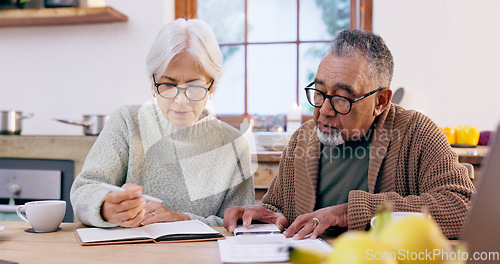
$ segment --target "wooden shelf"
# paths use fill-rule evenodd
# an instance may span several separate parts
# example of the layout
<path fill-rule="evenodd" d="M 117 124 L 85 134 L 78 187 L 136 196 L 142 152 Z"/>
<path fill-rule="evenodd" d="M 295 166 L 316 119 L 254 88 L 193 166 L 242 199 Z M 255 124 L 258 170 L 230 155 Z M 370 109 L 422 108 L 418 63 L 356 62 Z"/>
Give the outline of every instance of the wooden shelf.
<path fill-rule="evenodd" d="M 127 16 L 110 7 L 79 8 L 75 7 L 67 7 L 63 8 L 54 8 L 32 9 L 20 9 L 0 10 L 0 27 L 33 26 L 62 25 L 87 24 L 98 23 L 123 22 L 128 20 Z"/>

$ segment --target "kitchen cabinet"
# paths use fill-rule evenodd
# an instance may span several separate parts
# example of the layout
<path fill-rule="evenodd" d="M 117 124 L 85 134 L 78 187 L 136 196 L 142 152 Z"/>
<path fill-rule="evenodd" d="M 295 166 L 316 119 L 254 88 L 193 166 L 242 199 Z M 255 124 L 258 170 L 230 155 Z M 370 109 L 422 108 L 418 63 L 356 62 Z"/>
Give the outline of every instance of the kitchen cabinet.
<path fill-rule="evenodd" d="M 254 173 L 255 197 L 256 204 L 260 204 L 263 196 L 266 192 L 273 178 L 278 172 L 279 166 L 279 162 L 281 155 L 281 151 L 264 151 L 257 154 L 258 166 Z"/>
<path fill-rule="evenodd" d="M 94 7 L 88 8 L 74 7 L 65 7 L 61 8 L 24 9 L 18 9 L 0 10 L 0 27 L 34 26 L 61 25 L 89 24 L 98 23 L 123 22 L 128 21 L 128 17 L 111 7 Z"/>

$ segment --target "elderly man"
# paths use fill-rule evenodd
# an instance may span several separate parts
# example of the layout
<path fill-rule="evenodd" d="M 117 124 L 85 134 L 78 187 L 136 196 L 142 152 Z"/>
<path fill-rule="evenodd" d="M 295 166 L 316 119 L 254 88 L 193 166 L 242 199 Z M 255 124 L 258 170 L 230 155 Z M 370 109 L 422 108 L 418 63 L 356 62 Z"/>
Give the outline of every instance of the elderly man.
<path fill-rule="evenodd" d="M 285 236 L 300 239 L 309 234 L 314 238 L 330 227 L 346 227 L 350 229 L 367 229 L 378 204 L 385 202 L 392 203 L 394 211 L 407 211 L 420 212 L 426 207 L 448 238 L 456 238 L 460 234 L 474 187 L 467 175 L 466 168 L 458 163 L 458 159 L 443 134 L 432 120 L 419 112 L 406 110 L 399 106 L 389 103 L 393 92 L 389 89 L 393 73 L 393 57 L 381 37 L 369 31 L 345 30 L 337 35 L 325 57 L 321 61 L 314 82 L 305 88 L 308 100 L 315 108 L 313 120 L 305 123 L 295 132 L 282 154 L 279 169 L 260 205 L 230 208 L 225 211 L 224 226 L 232 232 L 240 218 L 246 227 L 254 220 L 275 224 L 282 230 L 293 222 L 285 231 Z"/>

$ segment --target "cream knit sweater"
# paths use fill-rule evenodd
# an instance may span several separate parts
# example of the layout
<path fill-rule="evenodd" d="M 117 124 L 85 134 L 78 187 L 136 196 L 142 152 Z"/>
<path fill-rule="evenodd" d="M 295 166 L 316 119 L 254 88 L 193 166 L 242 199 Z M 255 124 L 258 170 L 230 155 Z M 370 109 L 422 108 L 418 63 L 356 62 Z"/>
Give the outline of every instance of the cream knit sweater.
<path fill-rule="evenodd" d="M 104 182 L 120 186 L 126 183 L 134 183 L 143 187 L 143 193 L 162 199 L 166 208 L 187 214 L 192 219 L 198 219 L 212 226 L 221 226 L 224 210 L 229 207 L 250 205 L 254 203 L 254 194 L 253 179 L 250 168 L 250 154 L 248 142 L 239 131 L 220 121 L 209 114 L 193 125 L 182 128 L 175 127 L 163 116 L 156 102 L 152 101 L 142 105 L 129 105 L 121 107 L 112 113 L 105 127 L 93 146 L 86 159 L 81 172 L 76 178 L 71 189 L 71 201 L 77 218 L 85 224 L 102 227 L 111 227 L 116 225 L 104 221 L 101 216 L 100 209 L 107 191 L 101 189 L 99 183 Z"/>
<path fill-rule="evenodd" d="M 459 164 L 457 156 L 448 143 L 445 136 L 431 119 L 418 112 L 406 110 L 396 105 L 391 105 L 376 120 L 375 132 L 372 138 L 368 174 L 368 192 L 359 190 L 350 190 L 348 198 L 348 229 L 366 229 L 377 205 L 383 202 L 393 202 L 395 211 L 408 211 L 419 212 L 425 207 L 429 208 L 431 214 L 447 237 L 452 238 L 459 237 L 469 206 L 470 199 L 475 189 L 467 174 L 466 168 Z M 319 172 L 319 155 L 320 145 L 313 122 L 309 121 L 296 131 L 282 154 L 278 174 L 274 178 L 268 191 L 263 198 L 263 205 L 272 210 L 282 212 L 291 224 L 297 216 L 316 210 L 316 191 Z"/>

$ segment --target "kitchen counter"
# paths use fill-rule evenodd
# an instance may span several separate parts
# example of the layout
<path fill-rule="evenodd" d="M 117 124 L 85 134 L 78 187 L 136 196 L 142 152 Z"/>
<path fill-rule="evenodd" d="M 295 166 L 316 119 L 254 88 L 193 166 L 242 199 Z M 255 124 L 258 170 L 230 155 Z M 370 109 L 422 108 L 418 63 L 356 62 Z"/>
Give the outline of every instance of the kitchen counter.
<path fill-rule="evenodd" d="M 87 155 L 95 141 L 97 137 L 95 136 L 27 136 L 5 135 L 0 135 L 0 158 L 40 159 L 61 160 L 72 160 L 74 163 L 74 168 L 75 176 L 80 172 Z"/>
<path fill-rule="evenodd" d="M 97 138 L 97 136 L 24 136 L 0 135 L 0 158 L 15 158 L 38 159 L 69 160 L 74 161 L 75 169 L 75 176 L 80 172 L 83 164 L 89 151 Z M 281 156 L 281 151 L 269 151 L 259 149 L 257 155 L 259 166 L 257 170 L 254 174 L 256 188 L 266 189 L 272 178 L 277 172 L 278 166 Z M 487 146 L 479 146 L 475 148 L 452 148 L 459 156 L 459 161 L 473 164 L 476 169 L 476 174 L 481 163 L 488 150 Z"/>
<path fill-rule="evenodd" d="M 478 146 L 474 148 L 451 148 L 456 152 L 459 157 L 460 162 L 470 163 L 474 165 L 480 165 L 483 159 L 486 155 L 488 151 L 488 146 Z M 281 157 L 281 151 L 258 151 L 257 155 L 259 162 L 279 162 Z"/>

